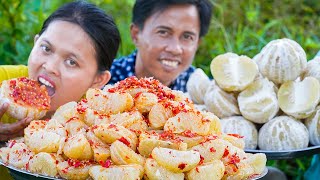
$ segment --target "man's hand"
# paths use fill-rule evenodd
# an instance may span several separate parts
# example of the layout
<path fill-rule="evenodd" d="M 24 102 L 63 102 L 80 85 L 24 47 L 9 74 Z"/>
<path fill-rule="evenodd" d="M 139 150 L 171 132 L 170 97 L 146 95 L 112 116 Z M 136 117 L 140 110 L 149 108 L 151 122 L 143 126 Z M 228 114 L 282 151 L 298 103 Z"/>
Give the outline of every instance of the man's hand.
<path fill-rule="evenodd" d="M 6 141 L 15 137 L 22 136 L 24 131 L 24 128 L 27 127 L 32 120 L 31 118 L 25 118 L 25 119 L 17 121 L 17 122 L 9 124 L 4 124 L 0 122 L 0 141 Z M 6 111 L 8 107 L 8 103 L 4 103 L 0 109 L 0 120 Z"/>

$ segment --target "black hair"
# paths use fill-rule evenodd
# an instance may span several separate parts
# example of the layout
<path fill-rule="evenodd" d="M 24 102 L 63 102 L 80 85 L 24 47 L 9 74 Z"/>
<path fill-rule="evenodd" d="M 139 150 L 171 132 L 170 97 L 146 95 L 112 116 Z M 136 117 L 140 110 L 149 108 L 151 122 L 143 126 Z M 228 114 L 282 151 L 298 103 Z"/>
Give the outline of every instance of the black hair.
<path fill-rule="evenodd" d="M 166 9 L 170 6 L 175 5 L 182 5 L 186 4 L 195 5 L 198 11 L 200 19 L 200 32 L 199 36 L 201 37 L 205 35 L 208 31 L 212 14 L 212 10 L 213 6 L 211 2 L 208 0 L 136 0 L 133 10 L 132 22 L 136 25 L 141 29 L 143 29 L 146 19 L 158 12 L 160 12 Z"/>
<path fill-rule="evenodd" d="M 75 2 L 68 3 L 62 6 L 50 15 L 44 22 L 41 30 L 39 34 L 40 35 L 44 32 L 53 21 L 60 20 L 70 22 L 79 25 L 89 36 L 94 44 L 95 51 L 98 65 L 98 71 L 102 72 L 110 69 L 112 63 L 117 53 L 119 46 L 121 40 L 119 31 L 112 17 L 96 6 L 92 4 L 82 1 L 77 1 Z"/>

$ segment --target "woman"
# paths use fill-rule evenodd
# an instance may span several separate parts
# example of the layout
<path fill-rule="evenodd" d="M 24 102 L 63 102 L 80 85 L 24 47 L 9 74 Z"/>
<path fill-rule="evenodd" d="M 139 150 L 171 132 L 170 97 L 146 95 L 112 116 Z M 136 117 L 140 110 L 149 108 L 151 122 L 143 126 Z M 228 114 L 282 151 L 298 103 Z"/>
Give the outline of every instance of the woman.
<path fill-rule="evenodd" d="M 77 101 L 84 95 L 88 88 L 102 88 L 109 80 L 111 76 L 109 70 L 118 49 L 120 41 L 120 34 L 112 18 L 94 5 L 82 1 L 80 2 L 72 2 L 61 7 L 48 17 L 43 26 L 39 34 L 34 37 L 34 46 L 30 54 L 28 61 L 28 67 L 24 66 L 0 66 L 0 82 L 4 80 L 24 76 L 29 76 L 29 78 L 36 80 L 45 85 L 51 98 L 51 108 L 48 112 L 45 118 L 50 117 L 59 106 L 71 101 Z M 0 109 L 0 141 L 4 141 L 23 134 L 23 129 L 29 124 L 32 119 L 14 120 L 4 115 L 7 108 L 8 104 L 4 104 Z M 5 168 L 0 167 L 1 178 L 10 179 L 10 178 Z"/>
<path fill-rule="evenodd" d="M 88 88 L 101 88 L 108 82 L 111 76 L 109 70 L 118 49 L 120 41 L 120 34 L 112 18 L 94 5 L 81 1 L 69 3 L 61 7 L 46 19 L 40 32 L 34 39 L 34 46 L 30 54 L 28 61 L 28 67 L 24 66 L 0 66 L 0 82 L 4 80 L 24 76 L 29 76 L 29 78 L 36 80 L 45 85 L 51 98 L 51 108 L 48 112 L 45 118 L 49 118 L 59 106 L 71 101 L 77 101 L 84 95 Z M 4 141 L 22 134 L 24 129 L 32 119 L 25 119 L 12 123 L 15 121 L 3 115 L 7 108 L 8 104 L 4 104 L 0 109 L 0 116 L 1 120 L 0 129 L 0 141 Z M 5 123 L 11 123 L 13 124 L 3 124 Z"/>

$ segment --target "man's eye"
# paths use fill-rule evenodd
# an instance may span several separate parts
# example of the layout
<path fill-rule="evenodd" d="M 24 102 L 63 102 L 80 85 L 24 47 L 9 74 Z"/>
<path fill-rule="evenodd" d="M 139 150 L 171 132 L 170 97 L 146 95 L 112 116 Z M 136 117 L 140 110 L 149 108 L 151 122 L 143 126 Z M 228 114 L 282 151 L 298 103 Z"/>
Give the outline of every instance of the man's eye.
<path fill-rule="evenodd" d="M 189 40 L 193 40 L 193 36 L 189 35 L 190 34 L 186 34 L 182 37 L 184 37 L 184 39 Z"/>
<path fill-rule="evenodd" d="M 162 35 L 167 35 L 169 33 L 167 31 L 163 30 L 159 30 L 158 33 Z"/>
<path fill-rule="evenodd" d="M 42 45 L 40 46 L 42 50 L 46 52 L 50 52 L 50 48 L 49 47 L 45 45 Z"/>

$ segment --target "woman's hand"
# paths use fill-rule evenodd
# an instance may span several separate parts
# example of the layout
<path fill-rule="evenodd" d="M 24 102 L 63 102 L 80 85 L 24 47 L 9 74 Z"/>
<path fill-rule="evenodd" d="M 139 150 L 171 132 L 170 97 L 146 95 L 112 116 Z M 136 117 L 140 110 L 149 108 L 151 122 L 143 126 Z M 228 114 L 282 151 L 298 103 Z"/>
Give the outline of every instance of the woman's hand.
<path fill-rule="evenodd" d="M 6 141 L 15 137 L 22 136 L 24 131 L 24 128 L 27 127 L 32 120 L 31 118 L 25 118 L 25 119 L 17 121 L 17 122 L 9 124 L 4 124 L 0 122 L 0 141 Z M 8 107 L 9 104 L 8 103 L 4 103 L 0 108 L 0 120 L 6 111 Z"/>

